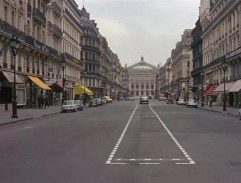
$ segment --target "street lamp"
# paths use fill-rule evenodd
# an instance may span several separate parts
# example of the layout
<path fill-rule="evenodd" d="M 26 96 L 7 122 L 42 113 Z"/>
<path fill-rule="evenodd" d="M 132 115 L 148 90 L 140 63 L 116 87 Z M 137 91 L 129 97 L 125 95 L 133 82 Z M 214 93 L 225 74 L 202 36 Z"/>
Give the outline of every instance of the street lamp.
<path fill-rule="evenodd" d="M 65 54 L 62 54 L 62 62 L 61 60 L 62 68 L 63 76 L 62 81 L 63 85 L 62 98 L 62 105 L 63 105 L 65 98 L 65 90 L 64 92 L 65 86 L 65 79 L 64 74 L 66 67 L 66 65 Z"/>
<path fill-rule="evenodd" d="M 15 38 L 14 34 L 10 40 L 10 46 L 12 50 L 13 58 L 13 62 L 14 74 L 14 78 L 13 93 L 12 110 L 12 116 L 10 117 L 14 118 L 18 118 L 17 111 L 16 90 L 16 56 L 18 53 L 18 51 L 20 47 L 20 42 L 16 36 Z"/>
<path fill-rule="evenodd" d="M 204 78 L 205 72 L 203 71 L 200 73 L 202 82 L 201 96 L 201 103 L 202 101 L 201 106 L 202 107 L 204 107 L 204 101 L 203 94 L 204 90 L 203 92 L 204 88 L 203 86 L 204 84 Z"/>
<path fill-rule="evenodd" d="M 225 74 L 227 70 L 227 62 L 225 61 L 222 63 L 222 67 L 224 72 L 224 90 L 223 105 L 223 111 L 227 111 L 226 106 L 226 90 L 225 92 L 226 89 L 226 85 L 225 87 L 226 82 L 226 78 Z"/>

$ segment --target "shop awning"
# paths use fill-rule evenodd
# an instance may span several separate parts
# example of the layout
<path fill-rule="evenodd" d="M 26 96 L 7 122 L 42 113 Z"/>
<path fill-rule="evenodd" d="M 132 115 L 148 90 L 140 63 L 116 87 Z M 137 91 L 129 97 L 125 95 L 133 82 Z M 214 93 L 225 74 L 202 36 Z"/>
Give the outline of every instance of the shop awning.
<path fill-rule="evenodd" d="M 215 94 L 222 93 L 224 93 L 224 84 L 223 83 L 219 85 L 214 91 Z M 235 84 L 232 82 L 228 83 L 226 83 L 225 86 L 225 92 L 227 92 L 228 93 L 233 86 Z"/>
<path fill-rule="evenodd" d="M 203 95 L 205 96 L 214 95 L 214 91 L 218 86 L 218 84 L 213 84 L 215 85 L 211 85 L 208 89 L 204 91 Z"/>
<path fill-rule="evenodd" d="M 239 80 L 237 80 L 232 87 L 229 92 L 240 92 L 241 90 L 241 79 Z"/>
<path fill-rule="evenodd" d="M 29 76 L 28 76 L 33 82 L 43 89 L 47 90 L 51 90 L 52 89 L 48 86 L 37 77 Z"/>
<path fill-rule="evenodd" d="M 193 93 L 197 93 L 197 92 L 201 91 L 202 87 L 198 86 L 193 86 L 191 89 L 191 90 Z"/>
<path fill-rule="evenodd" d="M 75 85 L 74 89 L 74 93 L 77 94 L 82 95 L 80 94 L 86 93 L 90 95 L 93 95 L 94 94 L 91 90 L 86 87 L 82 85 Z"/>
<path fill-rule="evenodd" d="M 57 81 L 55 84 L 61 88 L 63 88 L 63 87 L 62 83 L 61 83 Z M 69 89 L 65 87 L 64 90 L 68 90 Z"/>
<path fill-rule="evenodd" d="M 6 78 L 10 83 L 13 83 L 14 81 L 14 73 L 5 71 L 2 71 L 2 72 Z M 20 84 L 24 83 L 24 80 L 21 79 L 17 73 L 16 75 L 16 83 L 20 83 L 18 84 L 22 83 Z"/>

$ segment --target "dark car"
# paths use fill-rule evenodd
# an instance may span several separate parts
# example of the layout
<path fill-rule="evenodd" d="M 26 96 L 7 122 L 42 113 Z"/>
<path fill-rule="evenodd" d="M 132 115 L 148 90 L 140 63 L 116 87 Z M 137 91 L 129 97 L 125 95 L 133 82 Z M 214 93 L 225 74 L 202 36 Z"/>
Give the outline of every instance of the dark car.
<path fill-rule="evenodd" d="M 76 104 L 77 108 L 77 110 L 82 111 L 83 111 L 84 107 L 83 106 L 83 102 L 80 100 L 74 100 L 74 104 Z"/>
<path fill-rule="evenodd" d="M 174 103 L 173 99 L 167 99 L 167 102 L 165 103 L 169 104 L 173 104 Z"/>

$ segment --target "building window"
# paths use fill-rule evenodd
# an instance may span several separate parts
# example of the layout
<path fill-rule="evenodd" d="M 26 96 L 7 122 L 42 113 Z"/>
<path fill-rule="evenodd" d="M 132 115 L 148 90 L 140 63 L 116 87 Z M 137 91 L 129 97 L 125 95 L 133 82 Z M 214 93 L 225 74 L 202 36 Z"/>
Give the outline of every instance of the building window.
<path fill-rule="evenodd" d="M 152 83 L 151 88 L 152 89 L 154 89 L 154 85 Z"/>
<path fill-rule="evenodd" d="M 136 91 L 136 96 L 139 96 L 139 91 Z"/>
<path fill-rule="evenodd" d="M 136 89 L 139 89 L 139 85 L 137 83 L 136 85 Z"/>
<path fill-rule="evenodd" d="M 143 93 L 145 92 L 141 91 L 141 95 L 145 94 Z"/>
<path fill-rule="evenodd" d="M 149 89 L 149 85 L 146 85 L 146 89 Z"/>
<path fill-rule="evenodd" d="M 13 10 L 12 13 L 12 26 L 14 26 L 15 24 L 14 18 L 15 20 L 15 14 Z"/>
<path fill-rule="evenodd" d="M 134 84 L 132 84 L 131 87 L 131 89 L 134 89 Z"/>
<path fill-rule="evenodd" d="M 144 85 L 142 83 L 141 88 L 142 89 L 144 89 Z"/>
<path fill-rule="evenodd" d="M 9 8 L 5 7 L 5 11 L 4 14 L 5 12 L 4 16 L 6 23 L 7 21 L 8 13 L 8 9 Z"/>

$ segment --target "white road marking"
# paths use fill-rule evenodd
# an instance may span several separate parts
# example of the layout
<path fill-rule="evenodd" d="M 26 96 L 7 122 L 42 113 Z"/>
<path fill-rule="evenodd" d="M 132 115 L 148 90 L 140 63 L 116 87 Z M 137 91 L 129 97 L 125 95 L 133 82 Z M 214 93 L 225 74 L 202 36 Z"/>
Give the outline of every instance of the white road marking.
<path fill-rule="evenodd" d="M 138 105 L 139 104 L 137 104 L 133 112 L 126 125 L 118 141 L 117 142 L 117 143 L 114 148 L 106 163 L 107 164 L 112 164 L 111 162 L 121 142 L 126 132 L 133 117 L 135 112 L 136 112 Z"/>
<path fill-rule="evenodd" d="M 143 162 L 148 161 L 158 161 L 156 162 L 161 161 L 186 161 L 186 159 L 179 159 L 175 158 L 169 159 L 127 159 L 117 158 L 119 159 L 114 159 L 112 160 L 121 161 L 128 161 L 126 162 L 131 161 Z"/>
<path fill-rule="evenodd" d="M 156 116 L 157 117 L 159 121 L 168 133 L 172 139 L 184 155 L 188 160 L 189 162 L 189 164 L 195 164 L 195 161 L 192 160 L 185 150 L 173 135 L 164 123 L 157 114 L 152 108 L 149 104 L 149 107 Z M 175 164 L 179 164 L 181 163 L 177 163 Z"/>
<path fill-rule="evenodd" d="M 138 164 L 147 165 L 160 165 L 160 163 L 140 163 Z"/>

